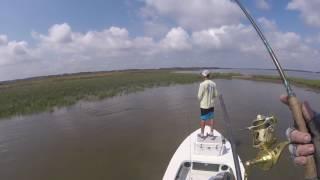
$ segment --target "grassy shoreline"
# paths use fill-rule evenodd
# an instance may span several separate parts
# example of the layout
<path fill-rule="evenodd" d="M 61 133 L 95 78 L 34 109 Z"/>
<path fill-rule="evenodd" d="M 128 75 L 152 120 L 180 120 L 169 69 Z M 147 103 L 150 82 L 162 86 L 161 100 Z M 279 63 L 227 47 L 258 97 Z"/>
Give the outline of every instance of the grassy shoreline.
<path fill-rule="evenodd" d="M 0 118 L 7 118 L 16 115 L 23 115 L 52 110 L 52 108 L 72 105 L 81 100 L 97 100 L 118 95 L 134 92 L 141 91 L 147 88 L 162 86 L 167 86 L 175 84 L 187 84 L 199 82 L 201 79 L 198 74 L 186 73 L 175 73 L 171 70 L 137 70 L 135 71 L 105 72 L 93 73 L 84 73 L 62 76 L 56 76 L 44 78 L 39 78 L 9 82 L 0 84 Z M 238 73 L 214 73 L 213 75 L 215 79 L 232 79 L 230 78 L 273 82 L 279 82 L 279 78 L 275 76 L 244 76 Z M 320 89 L 320 80 L 307 80 L 296 78 L 289 79 L 295 84 L 313 88 L 316 89 Z"/>
<path fill-rule="evenodd" d="M 303 78 L 289 77 L 288 80 L 290 83 L 296 86 L 311 88 L 315 90 L 320 90 L 320 80 L 304 79 Z M 254 75 L 250 76 L 242 76 L 236 77 L 234 78 L 241 79 L 257 81 L 270 82 L 276 83 L 280 83 L 282 82 L 280 77 L 279 76 L 267 75 Z"/>

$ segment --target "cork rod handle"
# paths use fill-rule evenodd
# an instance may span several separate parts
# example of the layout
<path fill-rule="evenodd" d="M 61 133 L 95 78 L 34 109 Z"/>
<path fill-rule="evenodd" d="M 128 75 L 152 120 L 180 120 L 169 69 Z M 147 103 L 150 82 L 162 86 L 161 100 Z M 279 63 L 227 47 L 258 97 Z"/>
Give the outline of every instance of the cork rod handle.
<path fill-rule="evenodd" d="M 295 122 L 296 128 L 300 131 L 308 133 L 308 129 L 306 125 L 306 123 L 303 117 L 301 106 L 301 104 L 297 98 L 298 97 L 293 96 L 289 96 L 288 100 L 290 108 L 292 112 L 293 118 Z M 307 162 L 305 166 L 305 179 L 308 180 L 317 180 L 317 174 L 315 161 L 313 156 L 309 156 L 307 160 Z"/>

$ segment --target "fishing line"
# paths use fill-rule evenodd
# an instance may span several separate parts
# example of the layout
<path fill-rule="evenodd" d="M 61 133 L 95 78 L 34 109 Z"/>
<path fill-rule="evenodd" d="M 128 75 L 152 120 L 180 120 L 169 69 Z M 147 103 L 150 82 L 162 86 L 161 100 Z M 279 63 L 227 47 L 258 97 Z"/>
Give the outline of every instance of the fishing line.
<path fill-rule="evenodd" d="M 192 159 L 192 151 L 191 153 L 192 149 L 192 140 L 191 135 L 189 135 L 189 158 L 190 164 L 190 168 L 189 170 L 191 174 L 193 166 Z M 189 134 L 191 132 L 192 132 L 191 122 L 191 118 L 189 117 L 193 117 L 191 115 L 191 111 L 188 111 L 189 118 L 188 116 L 187 120 L 188 118 L 188 130 L 187 134 Z"/>
<path fill-rule="evenodd" d="M 242 176 L 240 166 L 238 155 L 236 148 L 236 147 L 235 143 L 232 129 L 230 120 L 229 115 L 226 108 L 222 94 L 219 95 L 219 100 L 222 110 L 223 114 L 223 118 L 226 123 L 227 129 L 227 131 L 229 135 L 229 139 L 231 146 L 234 163 L 235 164 L 237 180 L 242 180 Z"/>

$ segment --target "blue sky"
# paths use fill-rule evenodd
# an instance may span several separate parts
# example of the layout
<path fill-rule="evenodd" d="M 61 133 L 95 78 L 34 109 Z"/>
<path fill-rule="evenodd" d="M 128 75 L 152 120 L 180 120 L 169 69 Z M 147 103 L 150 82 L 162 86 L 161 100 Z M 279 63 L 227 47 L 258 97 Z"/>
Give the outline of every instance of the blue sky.
<path fill-rule="evenodd" d="M 269 68 L 273 65 L 262 61 L 256 62 L 256 59 L 267 59 L 266 54 L 255 33 L 236 5 L 229 0 L 94 0 L 88 1 L 78 0 L 0 0 L 0 80 L 4 80 L 34 76 L 86 71 L 139 68 L 182 66 L 205 66 Z M 301 0 L 241 0 L 247 8 L 262 26 L 265 33 L 283 61 L 285 67 L 306 70 L 320 71 L 318 59 L 320 39 L 320 15 L 318 11 L 320 4 L 318 0 L 305 1 Z M 241 63 L 233 61 L 233 56 L 242 59 Z"/>
<path fill-rule="evenodd" d="M 129 30 L 132 35 L 142 35 L 144 30 L 143 27 L 143 20 L 139 15 L 139 9 L 144 6 L 144 3 L 138 0 L 93 0 L 91 1 L 77 0 L 1 0 L 0 13 L 0 20 L 1 24 L 0 33 L 9 35 L 11 38 L 20 40 L 31 39 L 31 31 L 35 31 L 45 33 L 51 25 L 66 22 L 71 25 L 74 30 L 83 32 L 94 29 L 101 29 L 112 26 L 125 27 Z M 255 0 L 241 0 L 250 11 L 254 17 L 259 17 L 263 16 L 276 21 L 281 30 L 298 32 L 304 35 L 317 32 L 314 28 L 311 28 L 303 24 L 303 21 L 299 20 L 299 13 L 296 11 L 287 11 L 285 10 L 289 1 L 287 0 L 277 1 L 275 0 L 269 1 L 272 7 L 268 10 L 257 9 Z"/>
<path fill-rule="evenodd" d="M 0 21 L 2 25 L 0 28 L 0 32 L 6 34 L 15 39 L 29 39 L 30 38 L 31 31 L 35 31 L 45 33 L 49 27 L 55 24 L 67 22 L 72 26 L 74 30 L 82 32 L 94 29 L 102 29 L 106 27 L 112 26 L 127 27 L 138 32 L 142 30 L 136 23 L 139 22 L 137 14 L 139 7 L 139 2 L 130 3 L 130 4 L 125 1 L 113 0 L 96 0 L 92 1 L 66 0 L 7 0 L 1 0 L 0 13 Z"/>

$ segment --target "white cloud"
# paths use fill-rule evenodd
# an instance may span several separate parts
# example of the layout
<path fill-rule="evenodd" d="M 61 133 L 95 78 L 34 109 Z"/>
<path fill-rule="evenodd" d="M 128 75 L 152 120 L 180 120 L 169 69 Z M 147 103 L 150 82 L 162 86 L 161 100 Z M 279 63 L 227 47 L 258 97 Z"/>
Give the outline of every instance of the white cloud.
<path fill-rule="evenodd" d="M 142 13 L 145 17 L 156 21 L 162 17 L 170 18 L 177 22 L 178 25 L 186 28 L 196 30 L 225 25 L 231 24 L 238 23 L 243 16 L 238 6 L 234 3 L 229 0 L 174 0 L 176 1 L 168 0 L 145 0 L 146 7 L 142 8 Z"/>
<path fill-rule="evenodd" d="M 258 18 L 258 22 L 259 22 L 261 26 L 262 24 L 263 29 L 269 31 L 276 31 L 277 29 L 277 25 L 275 21 L 267 19 L 268 18 L 262 17 L 260 18 Z"/>
<path fill-rule="evenodd" d="M 225 53 L 224 57 L 229 61 L 227 54 L 232 54 L 237 60 L 233 62 L 233 66 L 240 62 L 248 66 L 256 66 L 260 67 L 267 66 L 273 68 L 273 65 L 264 46 L 251 26 L 241 25 L 236 25 L 222 26 L 219 28 L 212 28 L 192 33 L 192 38 L 195 45 L 201 49 L 206 49 L 213 52 L 212 56 L 216 53 Z M 320 62 L 317 61 L 317 57 L 320 53 L 320 51 L 305 43 L 303 38 L 295 32 L 282 32 L 277 29 L 276 25 L 266 19 L 261 19 L 267 24 L 272 24 L 272 28 L 265 34 L 281 62 L 286 68 L 306 69 L 317 70 L 313 67 L 319 66 Z M 250 61 L 246 60 L 250 58 Z"/>
<path fill-rule="evenodd" d="M 37 53 L 61 54 L 68 57 L 63 59 L 74 59 L 78 58 L 83 59 L 88 59 L 97 57 L 102 58 L 111 57 L 119 55 L 129 49 L 134 48 L 132 40 L 129 38 L 129 34 L 127 30 L 123 28 L 111 27 L 102 31 L 89 31 L 86 33 L 71 32 L 71 27 L 67 24 L 57 24 L 52 26 L 49 30 L 48 35 L 37 34 L 37 36 L 40 41 L 38 46 Z"/>
<path fill-rule="evenodd" d="M 26 54 L 28 50 L 27 49 L 28 43 L 24 41 L 16 42 L 17 41 L 12 41 L 8 43 L 8 48 L 10 53 L 14 55 L 24 55 Z"/>
<path fill-rule="evenodd" d="M 218 28 L 216 29 L 211 29 L 199 31 L 192 34 L 192 38 L 195 44 L 201 47 L 206 48 L 213 48 L 217 49 L 221 48 L 222 44 L 221 40 L 219 37 L 219 35 L 221 35 L 225 33 L 223 30 L 223 28 Z"/>
<path fill-rule="evenodd" d="M 37 40 L 33 47 L 29 47 L 27 42 L 22 41 L 18 42 L 14 41 L 8 41 L 6 36 L 2 35 L 1 38 L 2 45 L 0 47 L 0 80 L 29 77 L 34 76 L 75 72 L 134 68 L 145 68 L 160 65 L 164 62 L 157 62 L 156 59 L 161 59 L 161 57 L 157 58 L 157 54 L 166 53 L 167 57 L 171 54 L 191 47 L 188 41 L 188 33 L 181 28 L 174 28 L 167 33 L 166 37 L 161 37 L 164 39 L 155 42 L 153 38 L 145 36 L 139 37 L 130 37 L 128 30 L 124 28 L 112 27 L 99 31 L 89 31 L 85 33 L 75 32 L 70 29 L 72 29 L 67 23 L 62 24 L 56 24 L 50 27 L 47 34 L 32 33 L 33 37 Z"/>
<path fill-rule="evenodd" d="M 181 27 L 172 28 L 157 40 L 149 36 L 132 37 L 126 28 L 112 27 L 98 31 L 90 31 L 83 33 L 74 31 L 67 23 L 53 25 L 46 34 L 32 33 L 37 42 L 30 47 L 26 41 L 11 41 L 4 35 L 0 35 L 0 80 L 20 78 L 43 75 L 67 73 L 86 71 L 108 70 L 134 68 L 151 68 L 181 66 L 211 66 L 234 67 L 263 67 L 274 68 L 262 43 L 251 26 L 242 24 L 231 24 L 191 31 Z M 300 35 L 292 32 L 282 32 L 278 30 L 276 23 L 265 18 L 259 18 L 259 22 L 266 28 L 266 34 L 284 67 L 289 68 L 306 69 L 315 70 L 315 67 L 320 67 L 320 62 L 316 61 L 320 54 L 318 50 L 309 45 Z"/>
<path fill-rule="evenodd" d="M 153 37 L 160 38 L 164 36 L 170 29 L 165 23 L 161 22 L 154 21 L 150 20 L 146 20 L 148 21 L 144 22 L 144 27 L 145 35 Z"/>
<path fill-rule="evenodd" d="M 7 44 L 8 40 L 6 35 L 0 35 L 0 46 L 3 45 Z"/>
<path fill-rule="evenodd" d="M 164 39 L 160 42 L 162 47 L 165 49 L 172 50 L 183 50 L 190 49 L 192 48 L 190 43 L 189 42 L 189 36 L 188 34 L 183 28 L 179 27 L 178 28 L 174 28 L 169 31 Z"/>
<path fill-rule="evenodd" d="M 306 24 L 316 27 L 320 27 L 320 10 L 319 12 L 320 6 L 320 1 L 318 0 L 292 0 L 292 1 L 288 3 L 287 8 L 289 10 L 295 10 L 300 11 L 301 15 L 300 15 Z"/>
<path fill-rule="evenodd" d="M 205 30 L 194 32 L 192 36 L 194 43 L 203 48 L 209 48 L 219 50 L 224 50 L 241 51 L 247 53 L 251 51 L 255 53 L 260 46 L 257 43 L 257 38 L 254 31 L 250 26 L 246 26 L 241 24 L 237 25 L 222 26 L 218 28 L 212 28 Z"/>
<path fill-rule="evenodd" d="M 320 42 L 320 33 L 318 33 L 307 37 L 305 40 L 306 43 L 313 45 L 318 45 L 319 48 Z"/>
<path fill-rule="evenodd" d="M 6 65 L 13 64 L 20 62 L 29 58 L 29 55 L 28 43 L 24 41 L 9 41 L 6 35 L 0 35 L 0 66 Z"/>
<path fill-rule="evenodd" d="M 270 4 L 266 1 L 268 0 L 256 0 L 256 5 L 259 9 L 266 10 L 270 10 L 271 8 Z"/>
<path fill-rule="evenodd" d="M 42 36 L 41 34 L 40 38 L 44 41 L 60 43 L 66 43 L 72 41 L 72 32 L 71 28 L 68 24 L 64 23 L 62 24 L 58 24 L 54 25 L 49 29 L 48 34 L 49 32 L 48 36 Z"/>

